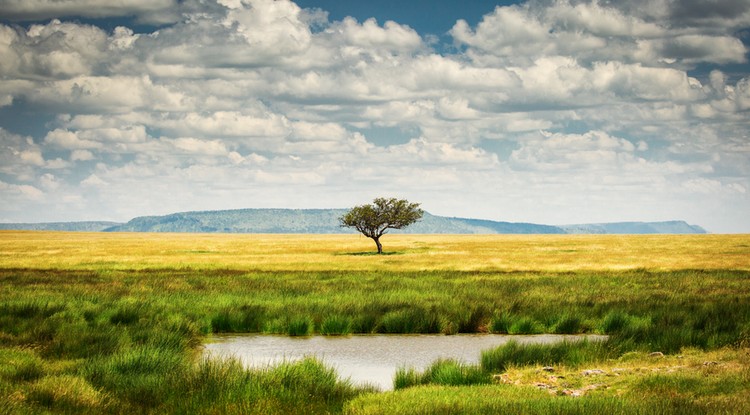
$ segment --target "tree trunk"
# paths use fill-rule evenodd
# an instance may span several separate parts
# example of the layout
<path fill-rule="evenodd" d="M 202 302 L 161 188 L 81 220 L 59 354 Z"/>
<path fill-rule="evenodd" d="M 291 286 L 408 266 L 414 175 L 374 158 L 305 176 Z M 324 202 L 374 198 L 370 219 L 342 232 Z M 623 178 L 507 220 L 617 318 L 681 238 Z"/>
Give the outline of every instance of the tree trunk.
<path fill-rule="evenodd" d="M 377 246 L 378 254 L 382 254 L 382 245 L 379 241 L 379 237 L 375 238 L 373 238 Z"/>

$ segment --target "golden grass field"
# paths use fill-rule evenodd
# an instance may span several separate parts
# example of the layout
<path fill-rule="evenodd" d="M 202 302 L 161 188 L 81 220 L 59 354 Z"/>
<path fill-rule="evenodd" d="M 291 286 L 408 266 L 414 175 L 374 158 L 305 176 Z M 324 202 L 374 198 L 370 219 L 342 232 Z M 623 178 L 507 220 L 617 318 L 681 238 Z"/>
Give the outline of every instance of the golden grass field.
<path fill-rule="evenodd" d="M 714 270 L 750 270 L 750 235 L 406 235 L 402 234 L 386 235 L 383 239 L 385 255 L 374 255 L 375 246 L 370 239 L 358 235 L 198 234 L 139 233 L 81 233 L 17 231 L 1 231 L 0 236 L 0 268 L 124 269 L 169 268 L 280 270 L 296 271 L 367 270 L 417 271 L 426 270 L 491 271 L 541 271 L 620 270 L 643 269 L 668 271 L 693 269 Z"/>
<path fill-rule="evenodd" d="M 750 235 L 387 235 L 382 239 L 385 255 L 376 255 L 373 240 L 354 234 L 328 235 L 113 233 L 0 231 L 0 414 L 142 413 L 395 414 L 513 413 L 690 414 L 750 412 Z M 404 376 L 403 389 L 382 393 L 354 386 L 336 377 L 335 371 L 312 359 L 261 370 L 248 370 L 235 361 L 199 360 L 201 345 L 212 333 L 244 333 L 248 332 L 297 336 L 406 333 L 607 334 L 606 342 L 500 348 L 483 353 L 481 365 L 461 368 L 454 362 L 436 362 L 434 372 Z M 553 364 L 553 374 L 541 369 Z"/>

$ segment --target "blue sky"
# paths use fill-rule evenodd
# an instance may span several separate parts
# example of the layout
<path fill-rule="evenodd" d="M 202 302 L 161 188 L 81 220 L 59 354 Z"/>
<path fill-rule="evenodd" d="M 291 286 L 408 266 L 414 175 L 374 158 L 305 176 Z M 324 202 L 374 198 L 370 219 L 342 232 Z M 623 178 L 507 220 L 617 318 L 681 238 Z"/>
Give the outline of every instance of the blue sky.
<path fill-rule="evenodd" d="M 0 222 L 114 220 L 192 210 L 274 207 L 301 208 L 349 207 L 383 195 L 409 198 L 434 214 L 553 224 L 682 219 L 715 232 L 750 232 L 750 74 L 747 58 L 750 41 L 750 1 L 646 0 L 614 1 L 547 0 L 519 2 L 276 0 L 136 0 L 113 3 L 103 0 L 0 0 L 0 201 Z"/>

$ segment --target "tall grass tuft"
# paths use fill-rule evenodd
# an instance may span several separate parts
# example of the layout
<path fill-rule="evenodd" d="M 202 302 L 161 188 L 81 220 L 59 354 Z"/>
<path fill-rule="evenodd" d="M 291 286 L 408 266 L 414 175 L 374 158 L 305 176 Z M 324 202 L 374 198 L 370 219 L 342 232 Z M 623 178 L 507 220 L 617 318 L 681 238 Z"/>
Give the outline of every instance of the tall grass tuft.
<path fill-rule="evenodd" d="M 123 304 L 115 310 L 115 311 L 109 318 L 110 323 L 114 325 L 131 325 L 138 322 L 142 316 L 148 312 L 143 310 L 143 306 L 139 304 Z"/>
<path fill-rule="evenodd" d="M 59 330 L 54 338 L 49 343 L 44 354 L 51 356 L 73 358 L 87 358 L 114 354 L 127 349 L 132 342 L 128 332 L 120 328 L 107 324 L 82 325 L 78 324 L 68 324 L 65 330 Z"/>
<path fill-rule="evenodd" d="M 323 320 L 320 327 L 320 334 L 332 336 L 333 335 L 347 335 L 351 333 L 352 329 L 352 323 L 351 319 L 345 316 L 336 315 L 332 315 Z"/>
<path fill-rule="evenodd" d="M 169 389 L 164 386 L 169 384 L 170 377 L 182 372 L 186 369 L 189 359 L 183 353 L 150 346 L 134 347 L 123 353 L 87 360 L 83 373 L 94 386 L 103 388 L 129 402 L 142 407 L 151 408 L 157 407 L 169 394 Z"/>
<path fill-rule="evenodd" d="M 263 307 L 254 305 L 243 305 L 241 306 L 232 306 L 226 307 L 216 313 L 211 319 L 211 328 L 214 333 L 249 333 L 261 331 L 266 314 L 266 310 Z"/>
<path fill-rule="evenodd" d="M 541 323 L 530 317 L 523 317 L 513 322 L 508 331 L 509 334 L 539 334 L 544 332 L 544 327 Z"/>
<path fill-rule="evenodd" d="M 29 382 L 34 381 L 44 376 L 46 372 L 43 361 L 33 350 L 22 350 L 16 349 L 0 348 L 0 360 L 3 364 L 0 367 L 0 385 L 2 385 L 2 379 L 9 379 L 15 382 Z"/>
<path fill-rule="evenodd" d="M 521 344 L 515 341 L 511 341 L 497 348 L 481 352 L 481 366 L 484 371 L 493 373 L 504 372 L 510 365 L 548 365 L 561 364 L 576 366 L 586 362 L 596 362 L 611 356 L 613 352 L 606 342 L 582 340 L 575 342 L 564 342 L 552 344 Z"/>
<path fill-rule="evenodd" d="M 459 322 L 458 329 L 458 333 L 475 333 L 480 332 L 490 313 L 484 305 L 477 305 L 469 308 L 467 313 L 463 315 Z"/>
<path fill-rule="evenodd" d="M 422 374 L 412 367 L 399 367 L 396 372 L 394 376 L 394 382 L 393 380 L 394 390 L 404 389 L 408 387 L 417 386 L 422 384 Z"/>
<path fill-rule="evenodd" d="M 488 373 L 482 371 L 480 367 L 472 365 L 463 364 L 452 359 L 440 360 L 433 363 L 423 374 L 423 383 L 453 386 L 485 384 L 490 382 L 490 377 Z"/>
<path fill-rule="evenodd" d="M 0 315 L 6 315 L 22 319 L 29 319 L 37 317 L 46 318 L 58 312 L 62 311 L 67 307 L 63 304 L 57 304 L 46 301 L 31 299 L 32 300 L 0 304 Z"/>
<path fill-rule="evenodd" d="M 505 334 L 509 333 L 510 328 L 512 324 L 512 319 L 506 314 L 496 313 L 490 321 L 489 330 L 491 333 L 500 334 Z"/>
<path fill-rule="evenodd" d="M 385 314 L 381 319 L 377 329 L 381 333 L 440 333 L 442 328 L 441 322 L 439 316 L 432 312 L 426 311 L 420 308 L 412 308 L 410 309 L 403 309 Z"/>
<path fill-rule="evenodd" d="M 233 413 L 233 408 L 237 408 L 259 399 L 260 390 L 255 374 L 244 368 L 240 361 L 233 359 L 202 359 L 195 368 L 173 381 L 172 393 L 167 400 L 167 406 L 171 408 L 173 413 L 201 413 L 213 411 L 215 413 Z M 254 412 L 248 408 L 248 413 Z"/>
<path fill-rule="evenodd" d="M 554 327 L 554 333 L 559 334 L 576 334 L 583 333 L 585 330 L 584 324 L 582 318 L 576 315 L 563 315 Z"/>
<path fill-rule="evenodd" d="M 53 411 L 64 413 L 88 413 L 101 412 L 104 406 L 105 400 L 105 396 L 81 377 L 69 375 L 61 375 L 59 376 L 47 376 L 40 379 L 31 386 L 28 396 L 29 401 Z"/>
<path fill-rule="evenodd" d="M 312 334 L 314 330 L 314 322 L 311 318 L 307 317 L 298 317 L 289 321 L 287 328 L 287 334 L 291 336 L 308 336 Z"/>
<path fill-rule="evenodd" d="M 472 385 L 486 384 L 490 383 L 490 375 L 477 366 L 464 364 L 452 359 L 441 359 L 432 363 L 424 372 L 420 373 L 412 368 L 399 368 L 394 377 L 394 389 L 396 390 L 414 386 L 431 384 L 451 386 Z"/>
<path fill-rule="evenodd" d="M 334 369 L 326 366 L 315 358 L 309 357 L 299 361 L 282 363 L 262 373 L 259 380 L 264 390 L 276 399 L 285 410 L 280 413 L 325 413 L 340 412 L 345 401 L 361 393 L 359 389 L 352 386 L 350 382 L 339 380 Z"/>
<path fill-rule="evenodd" d="M 363 313 L 352 318 L 352 326 L 351 328 L 353 333 L 369 334 L 374 332 L 377 330 L 378 322 L 378 316 L 371 312 L 366 312 L 368 313 Z"/>
<path fill-rule="evenodd" d="M 629 324 L 631 318 L 625 313 L 619 310 L 614 310 L 616 311 L 611 311 L 606 315 L 602 321 L 600 328 L 602 333 L 608 334 L 612 334 L 620 331 L 626 328 Z"/>

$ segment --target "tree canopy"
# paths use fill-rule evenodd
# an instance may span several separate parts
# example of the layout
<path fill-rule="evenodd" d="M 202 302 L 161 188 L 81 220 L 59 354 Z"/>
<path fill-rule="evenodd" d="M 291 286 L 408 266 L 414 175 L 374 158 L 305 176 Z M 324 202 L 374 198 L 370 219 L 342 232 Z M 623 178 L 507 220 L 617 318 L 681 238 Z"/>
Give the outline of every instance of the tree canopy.
<path fill-rule="evenodd" d="M 411 203 L 407 200 L 403 199 L 389 198 L 375 198 L 372 204 L 356 206 L 339 218 L 342 227 L 349 227 L 354 228 L 361 233 L 366 236 L 373 239 L 377 245 L 378 253 L 382 253 L 382 245 L 378 239 L 390 229 L 401 229 L 417 221 L 422 218 L 424 211 L 419 208 L 420 203 Z"/>

